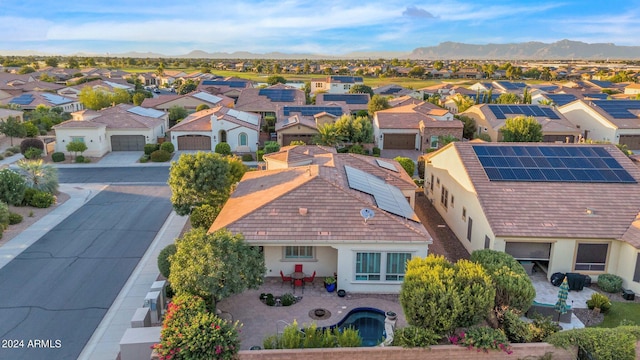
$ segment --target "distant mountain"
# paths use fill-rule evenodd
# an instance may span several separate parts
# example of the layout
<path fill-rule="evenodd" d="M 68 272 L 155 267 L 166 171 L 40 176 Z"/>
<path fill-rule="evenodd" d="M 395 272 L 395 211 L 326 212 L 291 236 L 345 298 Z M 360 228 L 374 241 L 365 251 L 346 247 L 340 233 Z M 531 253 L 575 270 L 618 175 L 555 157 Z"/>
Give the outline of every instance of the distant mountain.
<path fill-rule="evenodd" d="M 444 42 L 436 46 L 416 48 L 413 52 L 405 57 L 412 59 L 480 59 L 513 60 L 525 59 L 530 60 L 574 59 L 594 60 L 617 59 L 640 59 L 640 46 L 620 46 L 610 43 L 595 43 L 591 44 L 577 41 L 563 40 L 549 44 L 540 42 L 477 45 L 452 42 Z"/>

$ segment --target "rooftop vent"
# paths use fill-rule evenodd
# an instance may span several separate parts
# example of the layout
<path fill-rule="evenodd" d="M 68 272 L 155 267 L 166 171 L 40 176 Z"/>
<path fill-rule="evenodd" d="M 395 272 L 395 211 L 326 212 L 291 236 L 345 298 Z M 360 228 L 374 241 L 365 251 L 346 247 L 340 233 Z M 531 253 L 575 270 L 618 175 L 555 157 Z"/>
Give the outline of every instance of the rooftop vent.
<path fill-rule="evenodd" d="M 594 213 L 595 213 L 593 209 L 589 208 L 586 208 L 585 210 L 585 214 L 588 215 L 594 215 Z"/>
<path fill-rule="evenodd" d="M 299 208 L 299 214 L 304 216 L 307 215 L 308 211 L 308 209 L 306 208 L 301 208 L 303 207 Z"/>

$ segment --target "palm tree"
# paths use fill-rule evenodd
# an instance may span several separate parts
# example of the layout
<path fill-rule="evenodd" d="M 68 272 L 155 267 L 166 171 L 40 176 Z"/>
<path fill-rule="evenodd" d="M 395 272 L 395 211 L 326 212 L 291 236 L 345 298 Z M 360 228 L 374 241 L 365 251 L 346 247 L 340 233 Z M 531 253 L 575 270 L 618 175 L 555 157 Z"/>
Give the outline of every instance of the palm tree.
<path fill-rule="evenodd" d="M 42 159 L 30 160 L 22 159 L 17 164 L 22 172 L 25 179 L 27 187 L 53 194 L 58 191 L 58 176 L 57 169 L 48 164 L 44 164 Z"/>
<path fill-rule="evenodd" d="M 338 129 L 333 123 L 327 123 L 322 125 L 318 126 L 318 134 L 314 137 L 314 141 L 316 144 L 328 146 L 335 146 L 344 141 L 343 137 L 339 134 Z"/>

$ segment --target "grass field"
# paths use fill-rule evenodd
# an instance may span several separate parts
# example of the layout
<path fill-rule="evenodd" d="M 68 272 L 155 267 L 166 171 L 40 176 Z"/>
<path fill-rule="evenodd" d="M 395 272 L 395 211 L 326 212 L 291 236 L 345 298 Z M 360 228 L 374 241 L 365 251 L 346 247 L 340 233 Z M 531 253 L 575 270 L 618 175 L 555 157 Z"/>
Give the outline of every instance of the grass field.
<path fill-rule="evenodd" d="M 625 319 L 631 321 L 635 323 L 635 325 L 640 325 L 640 303 L 630 302 L 612 302 L 612 305 L 609 311 L 605 314 L 603 322 L 598 325 L 598 327 L 611 328 L 619 326 L 620 322 Z"/>

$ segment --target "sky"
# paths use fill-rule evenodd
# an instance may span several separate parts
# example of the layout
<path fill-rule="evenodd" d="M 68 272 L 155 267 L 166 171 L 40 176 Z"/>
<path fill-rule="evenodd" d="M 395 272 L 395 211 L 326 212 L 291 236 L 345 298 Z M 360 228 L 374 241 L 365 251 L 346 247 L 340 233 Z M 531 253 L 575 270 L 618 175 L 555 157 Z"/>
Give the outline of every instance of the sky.
<path fill-rule="evenodd" d="M 472 44 L 507 43 L 534 41 L 549 43 L 565 39 L 590 43 L 613 43 L 617 45 L 640 46 L 640 0 L 570 0 L 536 0 L 458 0 L 446 1 L 382 0 L 302 1 L 294 0 L 272 1 L 242 0 L 171 0 L 91 0 L 87 1 L 39 0 L 0 0 L 0 51 L 31 50 L 50 54 L 69 55 L 80 53 L 91 54 L 117 54 L 131 51 L 160 53 L 168 56 L 186 54 L 193 50 L 220 52 L 246 51 L 259 54 L 274 52 L 306 54 L 340 55 L 355 52 L 409 52 L 418 47 L 433 46 L 448 41 Z"/>

